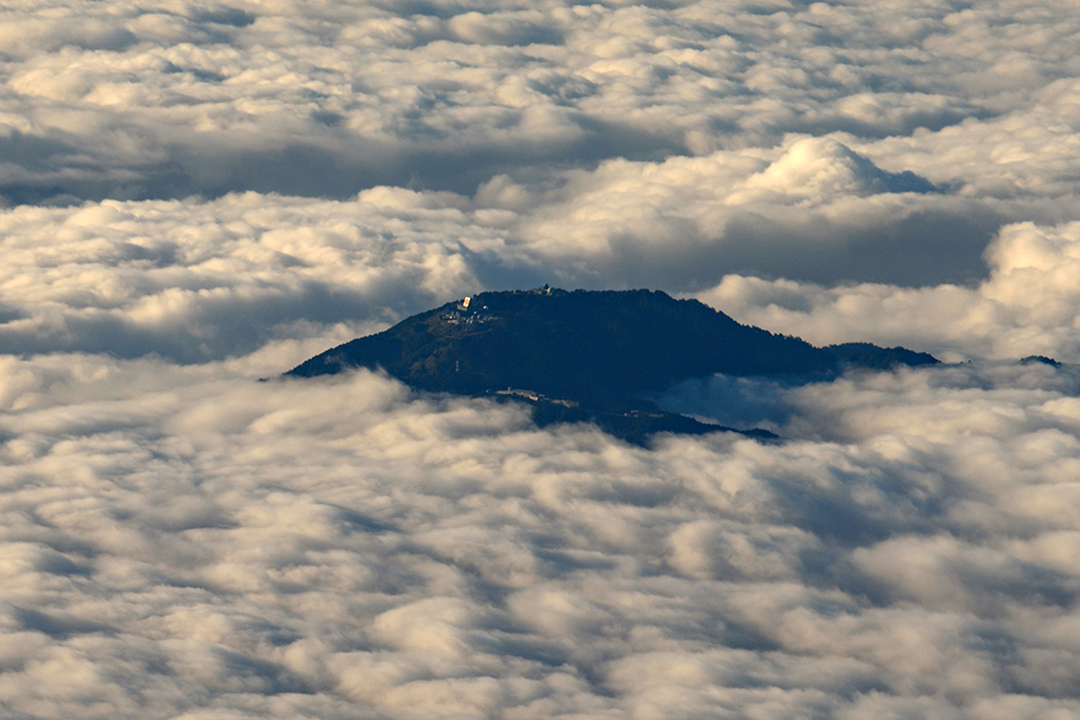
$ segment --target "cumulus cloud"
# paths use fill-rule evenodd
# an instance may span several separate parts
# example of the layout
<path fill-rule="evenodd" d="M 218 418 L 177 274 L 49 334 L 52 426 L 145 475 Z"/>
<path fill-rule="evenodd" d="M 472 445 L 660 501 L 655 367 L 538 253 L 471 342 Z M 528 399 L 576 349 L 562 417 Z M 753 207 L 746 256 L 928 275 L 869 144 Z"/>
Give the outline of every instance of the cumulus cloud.
<path fill-rule="evenodd" d="M 173 201 L 126 203 L 112 201 L 73 208 L 20 207 L 4 213 L 3 322 L 0 342 L 7 352 L 24 354 L 66 350 L 107 353 L 128 357 L 156 354 L 184 363 L 247 354 L 272 341 L 347 339 L 477 288 L 494 247 L 504 244 L 497 234 L 472 222 L 451 204 L 402 189 L 382 188 L 367 191 L 351 203 L 289 199 L 251 194 L 227 197 L 212 203 Z"/>
<path fill-rule="evenodd" d="M 913 176 L 886 172 L 833 140 L 803 138 L 776 152 L 772 163 L 758 153 L 718 153 L 706 158 L 670 160 L 660 165 L 615 161 L 538 196 L 503 175 L 482 187 L 476 198 L 387 187 L 368 189 L 349 201 L 314 200 L 248 193 L 213 200 L 109 201 L 62 208 L 25 206 L 0 211 L 4 238 L 0 243 L 0 342 L 7 353 L 26 354 L 59 351 L 106 352 L 127 358 L 155 354 L 188 363 L 248 354 L 272 341 L 343 340 L 479 289 L 551 283 L 609 287 L 648 286 L 687 290 L 740 267 L 738 259 L 779 269 L 799 264 L 811 275 L 859 249 L 885 257 L 890 251 L 870 247 L 861 222 L 877 228 L 911 213 L 910 204 L 923 195 L 906 188 L 926 183 Z M 763 218 L 767 207 L 789 212 L 781 226 L 811 229 L 812 238 L 785 238 L 773 227 L 758 244 L 723 227 L 749 217 Z M 855 205 L 870 219 L 830 221 L 838 207 Z M 824 237 L 845 224 L 857 237 Z M 945 266 L 940 257 L 928 257 L 918 267 Z"/>
<path fill-rule="evenodd" d="M 1022 717 L 1076 711 L 1076 644 L 1070 620 L 1080 586 L 1071 466 L 1080 455 L 1075 435 L 1074 392 L 1046 368 L 1026 368 L 1028 392 L 1019 393 L 1013 366 L 923 370 L 792 389 L 788 444 L 764 445 L 734 437 L 659 438 L 651 451 L 624 445 L 591 429 L 536 430 L 521 407 L 415 395 L 394 381 L 366 372 L 326 380 L 255 383 L 243 368 L 209 365 L 184 369 L 160 360 L 117 361 L 83 354 L 4 362 L 3 475 L 3 700 L 23 716 L 190 717 L 336 717 L 638 715 L 681 713 L 867 716 L 913 712 L 983 719 L 994 701 L 1012 697 Z"/>
<path fill-rule="evenodd" d="M 859 340 L 866 340 L 905 345 L 940 353 L 955 360 L 970 357 L 1019 359 L 1037 354 L 1072 363 L 1080 361 L 1080 337 L 1075 319 L 1078 297 L 1077 274 L 1080 270 L 1080 226 L 1073 222 L 1053 227 L 1022 223 L 1003 227 L 985 253 L 991 275 L 974 287 L 948 284 L 919 288 L 906 288 L 877 284 L 826 287 L 787 280 L 774 281 L 731 275 L 700 297 L 745 321 L 769 327 L 775 331 L 794 333 L 820 344 Z"/>
<path fill-rule="evenodd" d="M 17 718 L 771 717 L 1037 719 L 1079 716 L 1080 388 L 1078 156 L 1076 12 L 1068 2 L 825 3 L 693 0 L 657 4 L 494 1 L 334 3 L 64 2 L 6 5 L 0 12 L 0 465 L 0 706 Z M 767 445 L 730 434 L 656 437 L 649 448 L 626 445 L 586 425 L 535 428 L 523 406 L 417 393 L 378 373 L 259 383 L 327 347 L 474 291 L 544 284 L 652 288 L 698 297 L 741 320 L 823 344 L 859 340 L 929 351 L 960 364 L 818 382 L 708 377 L 680 384 L 658 399 L 673 410 L 782 435 Z M 1039 353 L 1065 364 L 1015 361 Z"/>
<path fill-rule="evenodd" d="M 807 228 L 839 206 L 873 212 L 894 205 L 872 221 L 887 226 L 916 193 L 877 193 L 879 185 L 911 179 L 883 172 L 832 141 L 800 140 L 773 162 L 743 159 L 754 169 L 718 191 L 689 181 L 692 170 L 713 174 L 729 156 L 666 162 L 663 176 L 654 165 L 627 170 L 619 166 L 599 189 L 523 212 L 485 207 L 459 195 L 422 193 L 396 188 L 374 188 L 347 202 L 243 194 L 207 201 L 114 201 L 69 208 L 20 207 L 0 212 L 4 238 L 0 245 L 0 339 L 5 352 L 24 355 L 57 351 L 102 352 L 128 358 L 154 354 L 187 363 L 247 355 L 275 341 L 295 362 L 328 345 L 383 328 L 405 316 L 482 289 L 554 284 L 685 289 L 714 275 L 722 281 L 697 296 L 741 320 L 824 344 L 855 340 L 901 345 L 950 357 L 1020 358 L 1039 353 L 1072 363 L 1080 360 L 1080 337 L 1074 323 L 1080 235 L 1075 223 L 1053 227 L 1019 224 L 1004 226 L 984 254 L 991 267 L 989 278 L 974 286 L 946 284 L 917 288 L 880 284 L 826 285 L 724 273 L 723 253 L 760 259 L 777 252 L 778 262 L 841 257 L 856 246 L 826 234 L 820 241 L 835 244 L 831 250 L 804 239 L 772 237 L 773 245 L 747 246 L 745 237 L 703 238 L 704 228 L 724 215 L 770 208 L 797 228 Z M 946 264 L 940 254 L 896 247 L 889 252 L 920 268 Z M 797 192 L 815 183 L 844 186 L 825 207 Z M 787 184 L 793 155 L 806 179 Z M 513 199 L 518 188 L 508 182 L 488 190 Z M 686 226 L 699 215 L 680 239 L 667 236 L 670 224 Z M 521 217 L 550 214 L 527 232 Z M 649 219 L 657 221 L 659 238 L 650 235 Z M 705 187 L 695 198 L 685 187 Z"/>
<path fill-rule="evenodd" d="M 1075 59 L 1067 52 L 1078 30 L 1066 9 L 1033 12 L 1009 0 L 968 7 L 946 2 L 921 4 L 725 3 L 702 0 L 661 7 L 519 2 L 275 4 L 63 3 L 0 12 L 0 195 L 10 204 L 70 204 L 79 200 L 208 197 L 243 191 L 349 200 L 362 190 L 382 185 L 455 193 L 515 214 L 501 220 L 560 270 L 560 283 L 654 285 L 684 291 L 707 289 L 728 272 L 829 283 L 868 281 L 912 286 L 977 280 L 986 274 L 980 255 L 999 227 L 1013 221 L 1075 221 Z"/>
<path fill-rule="evenodd" d="M 1068 111 L 1052 99 L 1065 97 L 1077 61 L 1066 51 L 1078 31 L 1067 10 L 1036 12 L 1006 0 L 971 8 L 953 3 L 842 5 L 791 3 L 720 3 L 702 0 L 655 8 L 623 3 L 587 6 L 553 2 L 254 4 L 219 5 L 134 2 L 104 8 L 90 2 L 8 7 L 0 17 L 8 146 L 3 187 L 10 200 L 165 197 L 253 190 L 342 198 L 372 185 L 415 182 L 425 187 L 469 192 L 498 173 L 593 164 L 613 156 L 642 159 L 775 144 L 786 134 L 845 132 L 868 142 L 895 137 L 917 156 L 946 141 L 953 152 L 985 157 L 987 134 L 970 127 L 1025 127 L 1029 143 L 1038 144 L 1061 132 L 1043 121 Z M 1014 141 L 998 136 L 994 149 L 1004 153 Z"/>
<path fill-rule="evenodd" d="M 980 255 L 1001 218 L 996 212 L 985 213 L 979 203 L 950 193 L 910 171 L 890 172 L 831 137 L 790 136 L 776 148 L 720 151 L 701 157 L 673 157 L 661 163 L 611 160 L 594 170 L 570 173 L 559 190 L 549 191 L 518 219 L 519 232 L 543 258 L 567 263 L 579 276 L 632 285 L 657 285 L 690 289 L 709 286 L 730 272 L 826 282 L 860 279 L 912 285 L 974 279 L 986 272 Z M 480 188 L 476 198 L 512 209 L 521 204 L 526 191 L 500 178 Z"/>

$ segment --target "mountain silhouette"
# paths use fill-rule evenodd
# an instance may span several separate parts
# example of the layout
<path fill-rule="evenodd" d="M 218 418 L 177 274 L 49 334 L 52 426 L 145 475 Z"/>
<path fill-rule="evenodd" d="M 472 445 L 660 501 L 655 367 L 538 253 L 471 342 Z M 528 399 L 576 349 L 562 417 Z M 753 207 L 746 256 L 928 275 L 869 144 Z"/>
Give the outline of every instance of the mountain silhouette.
<path fill-rule="evenodd" d="M 698 433 L 723 429 L 658 409 L 641 396 L 659 393 L 677 381 L 719 373 L 738 376 L 804 376 L 828 378 L 853 367 L 881 370 L 900 365 L 914 366 L 939 362 L 930 355 L 901 348 L 883 348 L 862 342 L 818 348 L 802 340 L 742 324 L 696 300 L 677 300 L 660 291 L 564 291 L 545 287 L 537 290 L 482 293 L 411 317 L 385 331 L 346 343 L 313 357 L 285 374 L 294 377 L 313 377 L 361 367 L 385 370 L 388 374 L 422 390 L 532 402 L 537 424 L 587 421 L 634 443 L 657 431 Z"/>

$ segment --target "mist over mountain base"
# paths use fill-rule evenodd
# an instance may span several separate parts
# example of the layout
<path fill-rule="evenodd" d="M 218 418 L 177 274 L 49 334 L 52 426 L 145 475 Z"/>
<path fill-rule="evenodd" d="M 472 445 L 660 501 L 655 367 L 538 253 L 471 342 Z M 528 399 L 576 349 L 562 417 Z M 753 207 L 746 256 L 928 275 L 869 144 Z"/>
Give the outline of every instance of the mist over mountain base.
<path fill-rule="evenodd" d="M 221 364 L 192 367 L 71 355 L 4 361 L 2 524 L 5 627 L 0 699 L 19 716 L 146 717 L 529 717 L 670 714 L 872 717 L 912 714 L 996 719 L 1001 709 L 1029 718 L 1080 712 L 1073 614 L 1080 585 L 1074 467 L 1080 460 L 1080 383 L 1072 367 L 1008 364 L 924 368 L 773 390 L 789 415 L 777 425 L 792 441 L 766 445 L 731 434 L 660 436 L 647 451 L 578 424 L 537 429 L 521 403 L 417 395 L 396 381 L 364 371 L 326 379 L 265 383 Z"/>

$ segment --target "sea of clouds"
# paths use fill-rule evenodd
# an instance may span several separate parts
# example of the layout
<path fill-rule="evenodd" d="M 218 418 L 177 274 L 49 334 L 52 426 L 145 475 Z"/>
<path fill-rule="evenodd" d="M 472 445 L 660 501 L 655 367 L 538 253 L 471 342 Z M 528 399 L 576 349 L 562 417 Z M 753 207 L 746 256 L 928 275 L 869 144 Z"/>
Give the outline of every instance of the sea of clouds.
<path fill-rule="evenodd" d="M 0 718 L 126 720 L 529 718 L 937 720 L 1063 720 L 1080 716 L 1080 146 L 1080 13 L 1073 2 L 686 0 L 576 4 L 554 0 L 420 0 L 223 2 L 34 0 L 0 7 L 0 616 Z M 649 448 L 630 446 L 585 425 L 537 429 L 519 405 L 421 394 L 367 370 L 326 379 L 261 382 L 334 345 L 469 293 L 545 284 L 571 288 L 653 288 L 704 301 L 742 321 L 823 344 L 861 340 L 934 353 L 948 364 L 809 384 L 714 377 L 682 383 L 660 399 L 667 407 L 736 426 L 770 428 L 784 439 L 764 444 L 735 435 L 657 436 Z"/>

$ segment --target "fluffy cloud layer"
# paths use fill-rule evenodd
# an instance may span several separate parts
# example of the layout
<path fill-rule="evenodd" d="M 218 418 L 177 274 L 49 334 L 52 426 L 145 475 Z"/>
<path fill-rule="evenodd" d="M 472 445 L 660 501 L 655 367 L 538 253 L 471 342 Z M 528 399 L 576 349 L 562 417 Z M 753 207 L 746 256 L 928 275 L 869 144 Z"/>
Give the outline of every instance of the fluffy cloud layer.
<path fill-rule="evenodd" d="M 1067 2 L 1030 6 L 1009 0 L 969 5 L 951 2 L 840 4 L 789 2 L 678 2 L 656 7 L 622 3 L 476 2 L 286 3 L 39 3 L 8 5 L 0 16 L 0 74 L 6 126 L 4 188 L 16 200 L 51 197 L 163 197 L 251 190 L 342 197 L 376 184 L 405 184 L 468 192 L 500 172 L 525 173 L 617 157 L 646 158 L 775 144 L 787 133 L 849 133 L 868 142 L 894 137 L 905 139 L 877 146 L 892 161 L 919 159 L 954 180 L 958 158 L 990 169 L 981 189 L 992 193 L 1034 181 L 1029 173 L 1002 173 L 1001 162 L 1021 164 L 1059 144 L 1072 118 L 1077 24 Z M 1063 171 L 1075 147 L 1053 149 Z M 1040 183 L 1074 182 L 1065 171 Z M 995 139 L 989 163 L 984 141 Z M 948 146 L 948 159 L 934 150 Z"/>
<path fill-rule="evenodd" d="M 71 2 L 8 3 L 0 11 L 0 371 L 0 707 L 13 718 L 769 718 L 1043 720 L 1080 716 L 1080 489 L 1079 185 L 1077 13 L 1069 2 L 761 2 L 575 3 L 499 0 L 301 3 Z M 544 284 L 574 287 L 652 287 L 700 298 L 742 320 L 823 343 L 869 339 L 973 363 L 799 385 L 713 376 L 674 387 L 661 400 L 675 410 L 780 432 L 784 441 L 765 445 L 736 436 L 659 437 L 649 449 L 628 446 L 583 425 L 536 429 L 521 406 L 422 395 L 367 371 L 327 380 L 259 382 L 334 344 L 475 291 Z M 1036 353 L 1068 363 L 1015 362 Z"/>
<path fill-rule="evenodd" d="M 334 326 L 333 338 L 342 339 L 484 287 L 507 287 L 551 283 L 611 287 L 644 285 L 678 290 L 713 284 L 744 263 L 803 269 L 853 268 L 838 262 L 855 250 L 904 258 L 907 247 L 882 248 L 870 231 L 909 218 L 927 190 L 915 176 L 887 173 L 833 140 L 803 138 L 782 149 L 673 159 L 660 164 L 611 161 L 592 173 L 572 173 L 566 185 L 537 197 L 502 175 L 483 186 L 475 199 L 449 193 L 420 193 L 399 188 L 375 187 L 348 201 L 298 199 L 248 193 L 207 201 L 108 201 L 67 208 L 24 206 L 0 212 L 0 290 L 0 342 L 7 352 L 90 351 L 133 357 L 154 353 L 187 363 L 249 353 L 269 341 L 321 336 Z M 769 207 L 777 224 L 759 243 L 725 228 L 765 214 Z M 810 237 L 781 239 L 784 228 L 810 228 Z M 921 268 L 947 266 L 940 257 L 927 254 Z M 935 201 L 947 218 L 955 201 Z"/>
<path fill-rule="evenodd" d="M 883 717 L 1052 717 L 1080 712 L 1076 696 L 1078 640 L 1073 616 L 1080 584 L 1076 474 L 1077 379 L 1043 366 L 935 369 L 791 390 L 789 434 L 807 438 L 772 447 L 726 437 L 660 439 L 653 450 L 632 448 L 580 427 L 540 433 L 515 406 L 413 396 L 396 383 L 364 372 L 332 381 L 258 383 L 219 366 L 184 370 L 156 361 L 109 361 L 84 355 L 4 363 L 3 476 L 3 630 L 0 697 L 10 710 L 28 717 L 550 717 L 554 716 Z"/>
<path fill-rule="evenodd" d="M 795 333 L 820 344 L 860 340 L 911 345 L 951 357 L 1020 358 L 1039 354 L 1074 363 L 1080 361 L 1080 324 L 1075 311 L 1080 301 L 1080 224 L 1074 222 L 1054 227 L 1042 227 L 1027 223 L 1005 226 L 985 253 L 992 269 L 989 278 L 973 287 L 945 285 L 912 289 L 876 284 L 830 287 L 781 280 L 769 281 L 754 277 L 730 276 L 701 297 L 746 322 L 761 324 L 779 332 Z"/>
<path fill-rule="evenodd" d="M 955 3 L 734 3 L 703 0 L 663 5 L 487 2 L 447 3 L 78 3 L 10 5 L 0 12 L 0 195 L 10 203 L 66 204 L 85 199 L 183 198 L 252 191 L 348 200 L 364 189 L 382 185 L 456 193 L 510 214 L 501 220 L 515 234 L 542 246 L 567 283 L 604 284 L 615 271 L 635 284 L 661 284 L 672 290 L 702 290 L 730 272 L 828 283 L 866 281 L 916 285 L 975 281 L 985 274 L 980 254 L 1001 224 L 1024 221 L 1053 224 L 1076 219 L 1078 157 L 1075 44 L 1078 25 L 1068 3 L 1031 9 L 1019 2 Z"/>
<path fill-rule="evenodd" d="M 8 352 L 25 353 L 71 350 L 108 353 L 129 357 L 159 354 L 185 363 L 250 353 L 271 340 L 297 340 L 326 332 L 343 339 L 477 288 L 491 249 L 502 244 L 497 234 L 471 223 L 462 211 L 406 190 L 382 188 L 365 192 L 356 202 L 315 201 L 248 195 L 226 197 L 214 203 L 167 201 L 93 204 L 77 208 L 22 207 L 3 213 L 4 243 L 2 343 Z M 464 226 L 470 231 L 463 241 L 455 230 Z"/>
<path fill-rule="evenodd" d="M 874 247 L 872 233 L 850 244 L 825 232 L 815 247 L 807 239 L 774 237 L 766 248 L 726 234 L 709 242 L 697 230 L 753 207 L 819 234 L 816 218 L 839 217 L 830 230 L 859 220 L 840 216 L 838 207 L 864 211 L 883 226 L 905 214 L 911 193 L 876 193 L 878 186 L 915 181 L 883 172 L 833 141 L 803 139 L 772 161 L 746 160 L 757 172 L 744 171 L 719 191 L 682 192 L 690 168 L 719 175 L 717 156 L 635 169 L 636 181 L 622 168 L 613 171 L 628 199 L 621 205 L 612 179 L 562 205 L 552 203 L 521 212 L 493 209 L 452 193 L 425 194 L 398 188 L 374 188 L 347 202 L 243 194 L 210 201 L 113 201 L 68 208 L 21 207 L 0 212 L 0 301 L 0 342 L 7 353 L 28 354 L 57 351 L 104 352 L 127 358 L 155 354 L 184 364 L 247 355 L 272 343 L 287 355 L 267 355 L 267 373 L 337 341 L 382 328 L 402 317 L 481 289 L 552 284 L 689 289 L 704 278 L 720 282 L 697 296 L 740 320 L 823 344 L 862 340 L 903 345 L 953 358 L 1018 358 L 1040 353 L 1071 362 L 1080 361 L 1080 329 L 1075 320 L 1080 270 L 1080 225 L 1004 225 L 985 252 L 991 274 L 976 286 L 945 284 L 913 289 L 883 284 L 825 285 L 724 273 L 724 254 L 763 259 L 775 251 L 780 262 L 838 257 L 863 243 L 874 252 L 909 259 L 911 267 L 946 263 L 948 258 L 927 250 L 921 257 L 907 257 L 911 249 Z M 795 190 L 818 183 L 845 187 L 826 204 L 790 200 Z M 679 236 L 650 236 L 649 222 L 667 226 L 676 210 L 684 216 L 677 224 L 696 227 Z M 664 171 L 669 169 L 684 185 L 668 184 Z M 809 179 L 790 184 L 792 172 Z M 623 241 L 605 241 L 605 230 Z"/>
<path fill-rule="evenodd" d="M 254 382 L 323 347 L 482 281 L 481 273 L 543 268 L 548 247 L 481 232 L 486 211 L 451 195 L 436 197 L 386 187 L 347 203 L 246 195 L 205 202 L 109 202 L 68 209 L 22 207 L 6 212 L 5 342 L 33 356 L 0 363 L 0 512 L 4 514 L 0 700 L 24 717 L 335 717 L 766 716 L 1037 718 L 1080 713 L 1076 698 L 1077 492 L 1079 378 L 1074 367 L 988 362 L 794 387 L 717 378 L 682 387 L 666 400 L 677 410 L 774 428 L 788 440 L 768 446 L 733 437 L 659 438 L 652 449 L 632 448 L 583 426 L 538 431 L 520 407 L 415 395 L 393 381 L 364 372 L 327 381 Z M 978 287 L 822 286 L 730 276 L 707 299 L 813 336 L 837 330 L 845 308 L 873 339 L 1007 358 L 1022 338 L 1073 338 L 1075 227 L 1006 227 L 990 250 L 994 272 Z M 125 361 L 97 354 L 116 327 L 153 350 L 113 343 Z M 590 247 L 582 245 L 577 262 L 601 270 Z M 881 311 L 855 303 L 860 294 L 880 298 Z"/>

